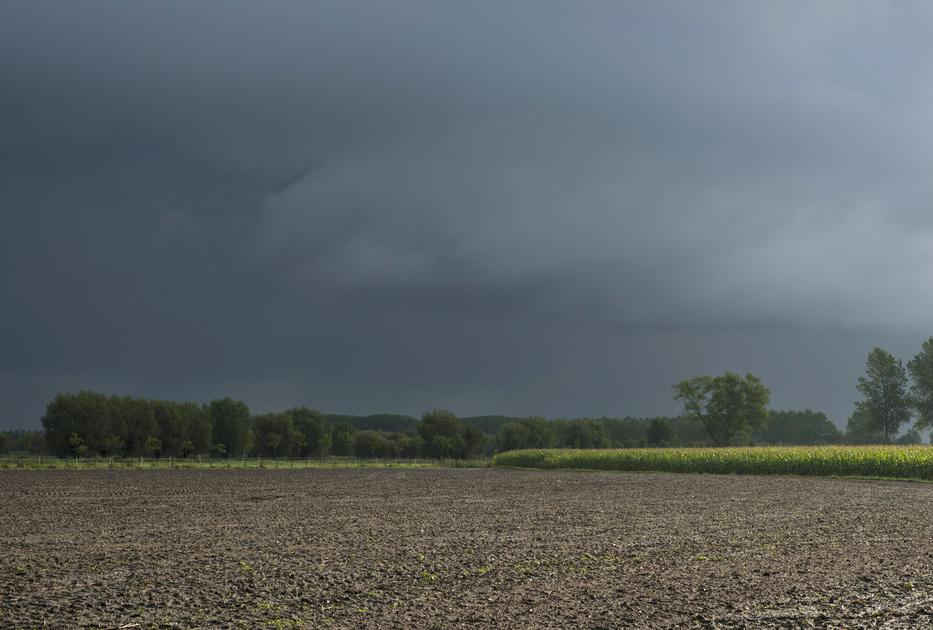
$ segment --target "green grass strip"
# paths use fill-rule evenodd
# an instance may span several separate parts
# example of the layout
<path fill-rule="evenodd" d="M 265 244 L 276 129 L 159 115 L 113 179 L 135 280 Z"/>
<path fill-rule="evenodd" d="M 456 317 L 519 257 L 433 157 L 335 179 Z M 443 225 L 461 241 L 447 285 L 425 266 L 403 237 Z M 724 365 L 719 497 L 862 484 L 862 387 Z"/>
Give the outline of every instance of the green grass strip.
<path fill-rule="evenodd" d="M 825 476 L 845 476 L 906 479 L 933 480 L 933 446 L 825 446 L 821 447 L 755 447 L 624 449 L 541 449 L 510 451 L 494 455 L 493 466 L 549 469 L 578 469 L 624 471 L 653 471 L 694 473 L 767 475 L 771 474 Z"/>
<path fill-rule="evenodd" d="M 211 469 L 222 470 L 263 469 L 267 470 L 361 468 L 479 468 L 491 466 L 491 459 L 452 460 L 412 459 L 366 459 L 344 458 L 310 459 L 264 459 L 260 458 L 232 459 L 162 458 L 88 458 L 80 459 L 31 456 L 27 457 L 0 457 L 0 471 L 16 469 L 49 470 L 155 470 L 178 469 Z"/>

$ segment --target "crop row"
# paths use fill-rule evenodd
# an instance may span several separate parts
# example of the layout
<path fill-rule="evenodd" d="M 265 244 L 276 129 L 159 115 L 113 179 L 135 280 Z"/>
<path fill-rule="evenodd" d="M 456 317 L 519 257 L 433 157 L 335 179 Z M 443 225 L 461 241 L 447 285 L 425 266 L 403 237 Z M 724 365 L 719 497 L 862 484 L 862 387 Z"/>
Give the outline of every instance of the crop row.
<path fill-rule="evenodd" d="M 613 449 L 572 450 L 568 449 L 539 449 L 510 451 L 495 455 L 493 461 L 496 466 L 554 469 L 581 469 L 627 471 L 658 471 L 692 473 L 737 474 L 781 474 L 827 476 L 851 476 L 933 480 L 933 446 L 825 446 L 821 447 L 759 447 L 703 448 Z"/>

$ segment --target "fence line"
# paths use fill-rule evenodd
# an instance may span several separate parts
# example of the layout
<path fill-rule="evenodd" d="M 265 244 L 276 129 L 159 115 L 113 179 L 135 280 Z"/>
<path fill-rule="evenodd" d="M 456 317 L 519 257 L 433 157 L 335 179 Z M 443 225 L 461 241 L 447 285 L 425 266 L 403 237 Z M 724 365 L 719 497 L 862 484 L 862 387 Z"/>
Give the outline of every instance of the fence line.
<path fill-rule="evenodd" d="M 313 468 L 418 468 L 441 467 L 483 467 L 491 465 L 491 459 L 455 460 L 451 459 L 439 460 L 420 458 L 366 458 L 344 457 L 306 458 L 274 458 L 262 457 L 240 458 L 217 458 L 195 457 L 183 458 L 107 457 L 61 458 L 46 456 L 24 457 L 0 457 L 0 469 L 20 468 L 41 469 L 234 469 L 290 469 Z"/>

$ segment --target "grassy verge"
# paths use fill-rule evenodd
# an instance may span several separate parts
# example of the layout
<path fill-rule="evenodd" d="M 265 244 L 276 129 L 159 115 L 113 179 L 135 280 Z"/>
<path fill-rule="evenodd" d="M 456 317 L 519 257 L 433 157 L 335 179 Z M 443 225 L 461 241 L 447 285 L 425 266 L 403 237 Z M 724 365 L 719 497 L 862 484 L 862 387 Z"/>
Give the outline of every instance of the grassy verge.
<path fill-rule="evenodd" d="M 821 447 L 672 448 L 644 449 L 597 449 L 591 450 L 547 449 L 511 451 L 494 455 L 493 465 L 500 466 L 552 469 L 579 469 L 629 471 L 662 471 L 666 472 L 763 475 L 772 474 L 839 476 L 933 480 L 933 446 L 827 446 Z"/>
<path fill-rule="evenodd" d="M 10 457 L 0 458 L 0 470 L 11 469 L 105 470 L 120 469 L 272 469 L 337 468 L 478 468 L 491 466 L 491 459 L 454 460 L 406 459 L 366 459 L 344 458 L 309 459 L 279 459 L 257 458 L 235 459 L 159 458 L 88 458 L 83 459 L 42 457 Z"/>

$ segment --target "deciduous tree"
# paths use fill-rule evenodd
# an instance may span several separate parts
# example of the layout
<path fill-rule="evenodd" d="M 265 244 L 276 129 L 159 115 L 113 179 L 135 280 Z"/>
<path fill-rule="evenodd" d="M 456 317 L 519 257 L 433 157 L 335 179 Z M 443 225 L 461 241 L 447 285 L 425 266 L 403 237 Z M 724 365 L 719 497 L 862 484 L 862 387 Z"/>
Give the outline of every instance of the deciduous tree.
<path fill-rule="evenodd" d="M 499 451 L 533 448 L 549 448 L 555 445 L 556 437 L 550 422 L 541 417 L 531 417 L 505 423 L 496 435 L 496 446 Z"/>
<path fill-rule="evenodd" d="M 215 400 L 210 403 L 209 408 L 212 421 L 212 433 L 214 441 L 225 445 L 227 457 L 238 457 L 244 454 L 248 446 L 250 423 L 250 411 L 246 404 L 229 398 Z"/>
<path fill-rule="evenodd" d="M 683 404 L 684 415 L 701 423 L 716 446 L 724 446 L 749 436 L 751 432 L 765 427 L 768 419 L 767 405 L 770 399 L 770 392 L 755 375 L 749 374 L 743 377 L 730 371 L 718 377 L 700 376 L 685 380 L 673 386 L 674 398 Z"/>
<path fill-rule="evenodd" d="M 345 456 L 353 454 L 355 438 L 355 430 L 353 426 L 347 423 L 339 423 L 333 425 L 331 432 L 331 450 L 333 454 L 338 455 Z"/>
<path fill-rule="evenodd" d="M 426 456 L 436 458 L 464 458 L 481 454 L 485 446 L 485 435 L 474 427 L 467 426 L 450 411 L 439 409 L 435 409 L 423 414 L 417 428 L 419 436 L 423 439 L 423 451 Z"/>
<path fill-rule="evenodd" d="M 306 407 L 299 407 L 287 411 L 293 418 L 295 429 L 300 435 L 299 444 L 299 455 L 313 457 L 323 457 L 329 452 L 331 445 L 331 427 L 324 415 L 317 411 Z"/>

